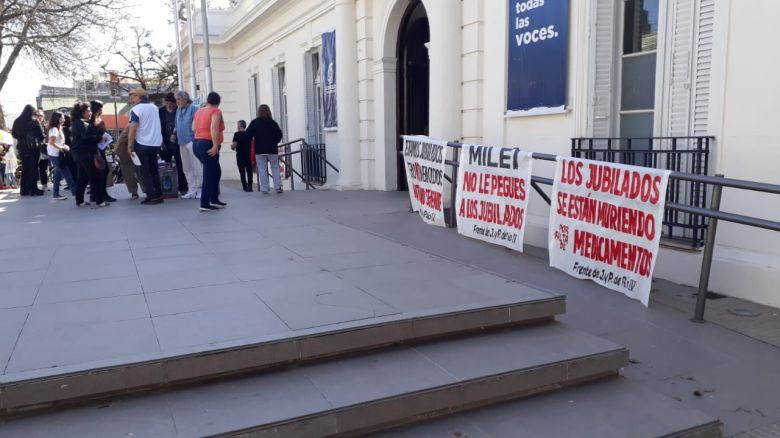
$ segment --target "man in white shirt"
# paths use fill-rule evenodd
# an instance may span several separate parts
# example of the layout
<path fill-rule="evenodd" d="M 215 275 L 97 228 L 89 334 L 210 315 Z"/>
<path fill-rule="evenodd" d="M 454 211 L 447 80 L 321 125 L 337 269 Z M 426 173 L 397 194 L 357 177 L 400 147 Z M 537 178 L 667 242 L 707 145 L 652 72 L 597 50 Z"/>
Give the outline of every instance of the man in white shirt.
<path fill-rule="evenodd" d="M 140 175 L 147 191 L 145 200 L 140 203 L 148 206 L 163 203 L 161 183 L 158 166 L 158 158 L 163 140 L 162 136 L 158 110 L 156 106 L 149 102 L 148 92 L 140 87 L 129 92 L 131 102 L 134 106 L 131 111 L 128 138 L 128 154 L 136 153 L 141 163 L 141 170 Z"/>

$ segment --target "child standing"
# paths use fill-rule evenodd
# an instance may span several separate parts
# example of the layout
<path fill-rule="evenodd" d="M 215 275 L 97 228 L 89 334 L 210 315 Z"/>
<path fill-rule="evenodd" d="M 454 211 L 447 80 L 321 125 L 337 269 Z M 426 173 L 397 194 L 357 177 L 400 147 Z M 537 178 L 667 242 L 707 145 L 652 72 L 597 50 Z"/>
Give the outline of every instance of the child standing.
<path fill-rule="evenodd" d="M 5 160 L 6 146 L 0 143 L 0 190 L 4 190 L 11 187 L 6 187 L 5 168 Z"/>
<path fill-rule="evenodd" d="M 251 160 L 251 145 L 252 137 L 246 131 L 247 123 L 243 120 L 237 121 L 237 131 L 234 135 L 232 140 L 231 149 L 236 152 L 236 161 L 238 168 L 242 185 L 245 192 L 252 192 L 253 176 L 253 172 Z"/>
<path fill-rule="evenodd" d="M 5 165 L 5 177 L 6 183 L 10 188 L 15 189 L 17 188 L 16 173 L 18 164 L 17 159 L 15 148 L 12 146 L 7 148 L 4 159 Z"/>

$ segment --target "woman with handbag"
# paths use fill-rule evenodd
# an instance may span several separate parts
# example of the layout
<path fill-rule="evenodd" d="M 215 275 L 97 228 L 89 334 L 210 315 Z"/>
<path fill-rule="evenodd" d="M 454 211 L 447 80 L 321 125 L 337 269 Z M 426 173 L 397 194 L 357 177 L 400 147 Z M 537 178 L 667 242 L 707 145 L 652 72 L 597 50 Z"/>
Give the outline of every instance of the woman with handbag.
<path fill-rule="evenodd" d="M 99 100 L 94 100 L 90 102 L 90 108 L 92 115 L 90 119 L 91 128 L 101 135 L 101 139 L 102 141 L 107 133 L 104 121 L 102 120 L 103 102 Z M 110 170 L 109 166 L 107 164 L 102 171 L 101 172 L 103 183 L 100 188 L 104 194 L 104 198 L 106 202 L 115 202 L 116 200 L 107 193 L 107 183 Z M 105 149 L 98 148 L 98 154 L 102 157 L 103 161 L 107 163 Z M 96 188 L 92 187 L 92 191 Z"/>
<path fill-rule="evenodd" d="M 90 122 L 92 112 L 88 103 L 76 103 L 71 112 L 72 125 L 71 129 L 73 145 L 70 152 L 78 167 L 78 173 L 75 196 L 77 206 L 90 205 L 83 200 L 87 184 L 91 185 L 91 192 L 90 197 L 97 207 L 104 207 L 108 205 L 104 200 L 105 190 L 101 188 L 105 181 L 102 171 L 106 168 L 106 163 L 98 152 L 97 144 L 103 136 Z"/>
<path fill-rule="evenodd" d="M 35 115 L 36 109 L 31 105 L 26 105 L 21 114 L 13 123 L 12 131 L 12 135 L 17 141 L 17 150 L 22 166 L 22 171 L 20 185 L 20 196 L 39 196 L 45 194 L 37 187 L 38 175 L 38 162 L 40 157 L 40 153 L 38 149 L 38 143 L 43 141 L 43 133 L 40 128 L 40 124 L 35 120 Z"/>
<path fill-rule="evenodd" d="M 47 154 L 54 169 L 53 184 L 53 199 L 58 200 L 64 200 L 68 198 L 60 195 L 60 183 L 63 178 L 65 179 L 71 192 L 75 197 L 76 184 L 70 170 L 61 159 L 61 155 L 69 150 L 69 146 L 66 145 L 64 135 L 62 130 L 64 123 L 64 118 L 62 113 L 58 112 L 54 112 L 49 121 L 48 128 L 48 135 Z"/>

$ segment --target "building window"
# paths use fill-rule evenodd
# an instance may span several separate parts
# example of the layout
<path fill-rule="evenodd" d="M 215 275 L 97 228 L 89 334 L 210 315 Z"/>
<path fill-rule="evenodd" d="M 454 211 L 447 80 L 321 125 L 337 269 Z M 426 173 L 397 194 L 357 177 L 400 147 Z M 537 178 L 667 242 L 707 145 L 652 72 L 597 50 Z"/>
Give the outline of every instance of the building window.
<path fill-rule="evenodd" d="M 250 119 L 254 119 L 256 116 L 256 112 L 259 105 L 259 79 L 257 74 L 253 74 L 249 79 L 249 95 Z"/>
<path fill-rule="evenodd" d="M 623 47 L 623 53 L 628 54 L 647 51 L 653 51 L 657 49 L 658 24 L 658 0 L 627 0 L 625 3 L 624 18 Z"/>
<path fill-rule="evenodd" d="M 619 128 L 621 137 L 652 137 L 654 130 L 655 96 L 659 0 L 626 0 L 623 4 L 623 17 L 622 28 L 623 42 L 620 71 L 620 89 Z M 634 144 L 639 148 L 643 147 L 640 141 Z"/>
<path fill-rule="evenodd" d="M 272 81 L 274 96 L 274 117 L 278 124 L 279 124 L 283 134 L 282 142 L 288 142 L 287 105 L 287 84 L 284 64 L 282 64 L 273 68 L 273 81 Z"/>
<path fill-rule="evenodd" d="M 311 144 L 325 144 L 323 133 L 324 123 L 321 80 L 320 57 L 319 51 L 305 53 L 305 72 L 307 121 L 307 142 Z"/>

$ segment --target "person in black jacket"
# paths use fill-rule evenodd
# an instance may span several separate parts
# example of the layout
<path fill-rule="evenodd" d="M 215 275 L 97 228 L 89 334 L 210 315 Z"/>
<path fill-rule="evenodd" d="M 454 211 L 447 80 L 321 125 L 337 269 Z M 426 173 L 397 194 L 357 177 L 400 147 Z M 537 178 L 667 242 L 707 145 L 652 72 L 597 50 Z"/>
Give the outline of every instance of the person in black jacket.
<path fill-rule="evenodd" d="M 41 185 L 43 191 L 47 190 L 47 186 L 49 181 L 49 174 L 50 162 L 45 152 L 47 139 L 45 125 L 46 125 L 45 114 L 43 110 L 39 108 L 35 113 L 35 121 L 41 126 L 34 128 L 37 132 L 39 128 L 44 137 L 44 139 L 38 143 L 39 155 L 39 160 L 37 165 L 39 178 Z"/>
<path fill-rule="evenodd" d="M 253 178 L 253 172 L 251 156 L 251 149 L 252 137 L 246 131 L 247 125 L 244 120 L 237 121 L 237 130 L 234 134 L 230 148 L 236 152 L 236 160 L 243 189 L 246 192 L 252 192 Z"/>
<path fill-rule="evenodd" d="M 45 193 L 37 187 L 38 175 L 38 163 L 40 156 L 39 144 L 43 142 L 44 138 L 43 130 L 39 123 L 35 120 L 35 115 L 36 109 L 31 105 L 26 105 L 21 114 L 13 123 L 12 128 L 12 135 L 17 141 L 17 153 L 22 162 L 22 169 L 20 193 L 21 196 L 39 196 Z"/>
<path fill-rule="evenodd" d="M 278 124 L 273 120 L 271 111 L 268 105 L 263 104 L 258 107 L 258 117 L 252 121 L 246 131 L 248 135 L 254 138 L 255 142 L 255 150 L 259 182 L 261 186 L 261 190 L 263 194 L 269 194 L 268 165 L 270 161 L 273 178 L 274 187 L 277 193 L 281 194 L 283 192 L 281 182 L 278 152 L 278 144 L 284 136 Z"/>
<path fill-rule="evenodd" d="M 70 114 L 64 114 L 64 123 L 62 131 L 65 138 L 65 144 L 70 148 L 73 144 L 72 137 L 72 133 L 71 129 L 72 125 Z M 78 168 L 69 151 L 61 154 L 61 162 L 70 169 L 71 174 L 75 178 L 78 173 Z M 71 190 L 75 190 L 74 186 Z"/>
<path fill-rule="evenodd" d="M 96 165 L 102 158 L 98 152 L 97 146 L 103 135 L 90 123 L 91 113 L 89 103 L 76 103 L 71 112 L 72 125 L 71 130 L 73 144 L 71 148 L 71 154 L 78 167 L 77 185 L 75 194 L 77 206 L 90 205 L 84 202 L 84 195 L 88 182 L 92 188 L 90 195 L 91 200 L 99 207 L 104 207 L 108 204 L 104 201 L 105 189 L 98 189 L 106 182 L 101 169 Z M 102 166 L 106 165 L 104 160 Z"/>
<path fill-rule="evenodd" d="M 103 102 L 99 100 L 90 101 L 90 112 L 91 110 L 90 125 L 95 132 L 101 136 L 101 140 L 98 143 L 102 142 L 103 135 L 108 132 L 102 119 Z M 104 199 L 107 202 L 114 202 L 117 200 L 110 196 L 107 191 L 107 182 L 109 174 L 111 170 L 107 164 L 104 169 L 100 170 L 101 178 L 100 177 L 101 184 L 97 189 L 102 190 Z M 107 162 L 105 150 L 98 149 L 98 153 L 102 158 L 104 162 Z M 91 190 L 96 190 L 94 186 L 90 185 Z"/>
<path fill-rule="evenodd" d="M 177 107 L 176 100 L 174 93 L 170 92 L 165 95 L 163 105 L 159 110 L 161 130 L 163 141 L 163 150 L 160 155 L 165 161 L 169 163 L 174 159 L 176 164 L 178 187 L 179 195 L 183 196 L 189 191 L 188 182 L 184 173 L 184 165 L 182 159 L 181 149 L 176 136 L 176 111 Z"/>

